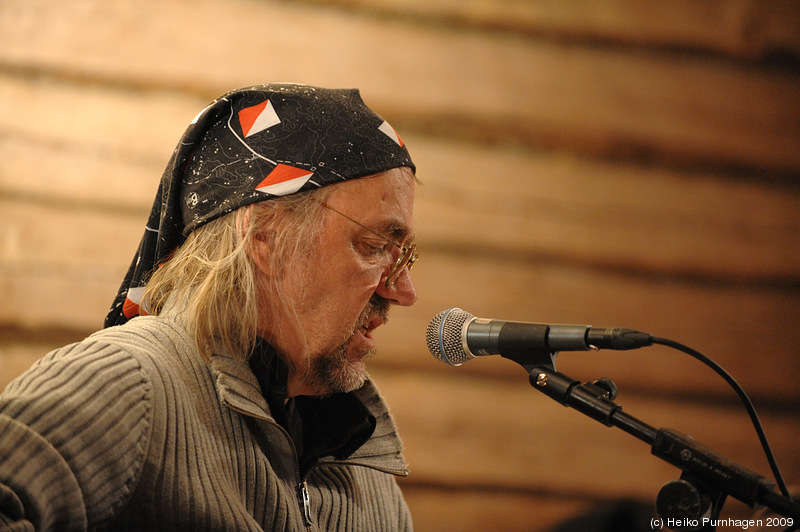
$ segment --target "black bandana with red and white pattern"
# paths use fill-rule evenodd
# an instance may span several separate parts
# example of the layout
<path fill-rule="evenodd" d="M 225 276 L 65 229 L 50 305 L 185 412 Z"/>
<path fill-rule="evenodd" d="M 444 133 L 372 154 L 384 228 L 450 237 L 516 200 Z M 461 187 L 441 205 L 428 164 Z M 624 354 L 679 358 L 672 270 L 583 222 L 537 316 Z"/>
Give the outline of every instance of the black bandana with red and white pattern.
<path fill-rule="evenodd" d="M 105 327 L 124 323 L 141 312 L 139 305 L 146 281 L 152 271 L 182 244 L 188 234 L 201 225 L 248 204 L 308 190 L 401 167 L 415 168 L 404 143 L 389 124 L 365 105 L 357 89 L 327 89 L 295 84 L 269 84 L 231 91 L 214 101 L 194 119 L 176 148 L 164 173 L 138 250 L 105 321 Z"/>

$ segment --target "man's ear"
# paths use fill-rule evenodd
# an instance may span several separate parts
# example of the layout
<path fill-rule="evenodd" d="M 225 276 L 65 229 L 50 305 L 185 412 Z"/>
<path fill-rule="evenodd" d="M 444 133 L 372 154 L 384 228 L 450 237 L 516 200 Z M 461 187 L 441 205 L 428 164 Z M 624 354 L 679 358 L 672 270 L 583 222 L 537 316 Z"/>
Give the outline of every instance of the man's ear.
<path fill-rule="evenodd" d="M 245 242 L 245 251 L 259 270 L 264 275 L 270 275 L 271 271 L 271 263 L 270 256 L 272 247 L 271 242 L 273 239 L 269 238 L 269 233 L 250 228 L 251 210 L 249 206 L 237 210 L 237 227 L 240 232 L 240 236 Z M 252 232 L 248 239 L 248 232 Z"/>
<path fill-rule="evenodd" d="M 254 234 L 246 248 L 246 251 L 256 266 L 263 275 L 268 276 L 271 274 L 271 247 L 264 235 Z"/>

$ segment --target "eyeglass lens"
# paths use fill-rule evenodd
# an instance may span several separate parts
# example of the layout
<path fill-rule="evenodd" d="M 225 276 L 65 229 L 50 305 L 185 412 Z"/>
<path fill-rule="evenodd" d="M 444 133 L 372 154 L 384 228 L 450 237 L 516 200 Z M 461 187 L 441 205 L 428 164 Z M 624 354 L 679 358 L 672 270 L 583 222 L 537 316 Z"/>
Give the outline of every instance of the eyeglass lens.
<path fill-rule="evenodd" d="M 418 255 L 416 251 L 416 245 L 412 244 L 409 248 L 403 247 L 402 252 L 400 256 L 390 272 L 389 276 L 387 277 L 386 286 L 389 287 L 393 286 L 401 274 L 404 268 L 408 267 L 409 273 L 418 259 Z"/>

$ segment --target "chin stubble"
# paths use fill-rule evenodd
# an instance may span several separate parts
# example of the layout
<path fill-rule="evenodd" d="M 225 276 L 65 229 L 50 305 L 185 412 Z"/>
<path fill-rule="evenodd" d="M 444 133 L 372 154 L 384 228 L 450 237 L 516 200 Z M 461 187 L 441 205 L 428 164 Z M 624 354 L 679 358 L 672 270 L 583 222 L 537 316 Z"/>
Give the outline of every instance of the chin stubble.
<path fill-rule="evenodd" d="M 348 347 L 357 333 L 365 331 L 371 316 L 375 314 L 379 315 L 386 321 L 389 305 L 389 301 L 374 293 L 352 330 L 345 340 L 338 346 L 326 352 L 320 353 L 312 358 L 310 367 L 309 378 L 315 389 L 322 391 L 325 395 L 353 391 L 364 385 L 367 375 L 363 360 L 376 356 L 376 349 L 370 348 L 358 353 L 355 361 L 351 361 L 348 357 Z"/>

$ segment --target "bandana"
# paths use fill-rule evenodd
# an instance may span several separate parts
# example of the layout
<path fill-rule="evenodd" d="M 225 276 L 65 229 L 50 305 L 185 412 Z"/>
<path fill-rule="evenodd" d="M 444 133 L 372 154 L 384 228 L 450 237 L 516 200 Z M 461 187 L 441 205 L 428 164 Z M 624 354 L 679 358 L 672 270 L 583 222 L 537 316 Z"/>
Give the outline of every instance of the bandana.
<path fill-rule="evenodd" d="M 416 169 L 402 140 L 388 123 L 365 105 L 357 89 L 327 89 L 295 84 L 270 84 L 235 90 L 216 99 L 195 118 L 183 135 L 163 174 L 140 245 L 105 321 L 105 327 L 124 323 L 141 312 L 139 306 L 146 282 L 151 272 L 182 244 L 189 233 L 203 224 L 246 205 L 403 167 Z"/>

